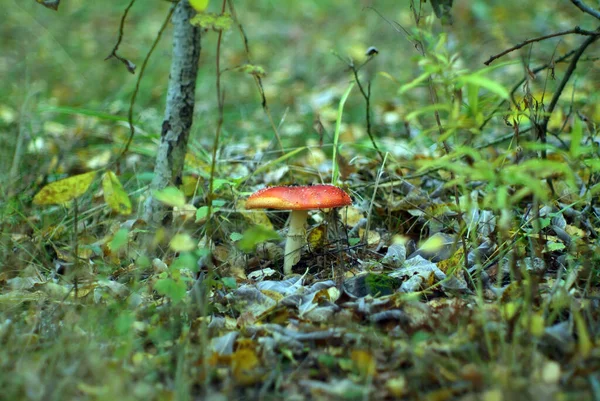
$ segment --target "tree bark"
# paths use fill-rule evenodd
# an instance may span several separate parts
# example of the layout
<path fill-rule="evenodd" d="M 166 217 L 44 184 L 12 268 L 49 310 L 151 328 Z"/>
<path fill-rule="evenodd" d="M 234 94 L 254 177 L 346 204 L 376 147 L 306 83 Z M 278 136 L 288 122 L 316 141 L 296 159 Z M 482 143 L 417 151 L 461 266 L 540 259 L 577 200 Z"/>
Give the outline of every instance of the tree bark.
<path fill-rule="evenodd" d="M 188 22 L 196 14 L 187 0 L 181 0 L 176 6 L 172 19 L 174 27 L 173 38 L 173 50 L 166 104 L 165 117 L 162 125 L 161 138 L 155 161 L 154 175 L 150 187 L 150 192 L 144 206 L 143 217 L 147 222 L 158 223 L 163 222 L 167 214 L 166 207 L 152 197 L 152 191 L 161 189 L 170 185 L 179 186 L 182 182 L 182 174 L 189 135 L 193 120 L 196 82 L 201 46 L 201 37 L 199 28 L 193 26 Z"/>

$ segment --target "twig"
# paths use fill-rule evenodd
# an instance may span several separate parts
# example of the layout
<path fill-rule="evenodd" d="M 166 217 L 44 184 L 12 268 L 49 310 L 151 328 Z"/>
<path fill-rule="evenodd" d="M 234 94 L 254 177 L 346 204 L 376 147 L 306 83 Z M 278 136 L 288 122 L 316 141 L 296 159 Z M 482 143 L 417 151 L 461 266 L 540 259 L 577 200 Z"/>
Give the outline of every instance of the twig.
<path fill-rule="evenodd" d="M 582 11 L 598 19 L 600 19 L 600 11 L 594 9 L 589 6 L 581 1 L 582 0 L 571 0 L 572 3 Z"/>
<path fill-rule="evenodd" d="M 73 216 L 74 214 L 73 223 L 73 234 L 72 238 L 73 260 L 74 260 L 73 267 L 73 281 L 75 293 L 75 298 L 78 298 L 78 275 L 80 274 L 79 267 L 80 266 L 79 259 L 78 225 L 79 223 L 78 201 L 76 197 L 73 201 Z"/>
<path fill-rule="evenodd" d="M 117 51 L 122 41 L 124 34 L 124 25 L 129 11 L 132 7 L 136 0 L 131 0 L 130 2 L 124 11 L 123 15 L 122 15 L 119 27 L 119 33 L 117 41 L 113 49 L 109 55 L 105 59 L 105 61 L 110 59 L 115 58 L 122 62 L 126 67 L 130 73 L 134 74 L 136 66 L 133 62 L 117 54 Z"/>
<path fill-rule="evenodd" d="M 180 0 L 173 4 L 157 35 L 157 36 L 146 56 L 141 67 L 140 74 L 138 75 L 134 91 L 132 94 L 128 111 L 128 123 L 130 131 L 130 134 L 123 150 L 116 161 L 118 163 L 127 153 L 134 137 L 135 133 L 135 127 L 133 123 L 133 111 L 142 78 L 143 78 L 146 67 L 151 56 L 158 44 L 173 14 L 176 7 Z"/>
<path fill-rule="evenodd" d="M 255 80 L 261 99 L 261 105 L 269 120 L 282 154 L 285 153 L 279 132 L 274 122 L 268 105 L 262 82 L 262 78 L 257 74 L 252 74 Z M 237 16 L 232 0 L 227 1 L 231 15 L 238 28 L 243 40 L 246 56 L 248 63 L 253 64 L 249 47 L 249 41 L 244 29 Z"/>
<path fill-rule="evenodd" d="M 19 176 L 22 158 L 25 153 L 27 139 L 29 132 L 27 132 L 26 123 L 31 121 L 31 110 L 30 103 L 32 98 L 37 95 L 37 91 L 28 91 L 28 92 L 20 108 L 17 139 L 11 167 L 9 174 L 9 183 L 15 183 Z M 26 69 L 27 82 L 29 82 L 29 68 Z"/>
<path fill-rule="evenodd" d="M 486 61 L 483 63 L 486 65 L 490 65 L 494 61 L 499 58 L 509 53 L 519 49 L 531 43 L 538 42 L 555 37 L 562 36 L 570 34 L 577 34 L 587 36 L 600 36 L 600 32 L 596 31 L 592 31 L 584 30 L 577 26 L 574 28 L 569 30 L 563 31 L 526 40 L 502 52 L 492 56 Z"/>
<path fill-rule="evenodd" d="M 213 143 L 212 155 L 209 185 L 207 200 L 207 205 L 208 209 L 206 219 L 206 228 L 207 238 L 212 239 L 211 224 L 212 206 L 212 202 L 214 187 L 214 180 L 216 169 L 217 150 L 219 145 L 220 137 L 224 120 L 224 93 L 221 88 L 221 77 L 222 73 L 221 66 L 221 49 L 222 43 L 223 31 L 222 29 L 218 31 L 218 35 L 216 47 L 216 66 L 215 81 L 217 98 L 218 116 L 216 131 Z M 224 14 L 227 0 L 223 0 L 222 5 L 221 14 Z"/>
<path fill-rule="evenodd" d="M 375 140 L 372 132 L 371 115 L 371 106 L 370 102 L 371 98 L 371 82 L 369 79 L 367 88 L 366 92 L 361 82 L 358 74 L 359 70 L 365 66 L 369 62 L 370 62 L 377 53 L 369 55 L 368 59 L 358 67 L 355 66 L 353 61 L 351 60 L 347 63 L 350 69 L 352 70 L 354 78 L 360 91 L 362 95 L 365 100 L 366 126 L 368 135 L 374 148 L 383 162 L 384 158 L 384 155 L 378 147 Z"/>
<path fill-rule="evenodd" d="M 224 106 L 225 96 L 224 92 L 221 88 L 221 76 L 223 72 L 221 69 L 221 53 L 223 30 L 218 31 L 216 47 L 215 64 L 215 81 L 217 100 L 217 123 L 215 135 L 213 143 L 208 194 L 206 197 L 207 201 L 207 213 L 205 227 L 205 235 L 208 240 L 208 248 L 211 249 L 213 238 L 213 226 L 212 222 L 213 202 L 214 181 L 216 170 L 216 163 L 218 150 L 224 119 Z M 209 294 L 208 287 L 202 292 L 201 309 L 201 316 L 205 317 L 208 316 Z M 200 332 L 201 344 L 208 345 L 208 329 L 204 319 Z M 207 263 L 207 275 L 201 284 L 208 286 L 208 282 L 213 279 L 214 271 L 214 267 Z M 202 367 L 205 373 L 209 371 L 209 364 L 208 353 L 202 353 Z M 204 388 L 207 393 L 209 387 L 210 379 L 210 375 L 206 374 L 204 381 Z M 222 0 L 221 15 L 225 14 L 225 9 L 227 4 L 227 0 Z"/>
<path fill-rule="evenodd" d="M 336 53 L 334 53 L 337 58 L 348 65 L 354 76 L 354 80 L 358 86 L 361 94 L 365 100 L 365 109 L 367 124 L 367 133 L 380 159 L 383 161 L 383 154 L 375 141 L 371 125 L 371 80 L 367 84 L 367 91 L 363 86 L 357 73 L 378 53 L 376 49 L 372 54 L 366 54 L 369 58 L 363 63 L 357 67 L 352 59 L 346 60 Z"/>
<path fill-rule="evenodd" d="M 403 182 L 407 180 L 412 179 L 418 178 L 429 175 L 445 168 L 440 166 L 432 168 L 419 172 L 408 174 L 397 180 L 393 179 L 388 180 L 383 182 L 380 186 L 393 186 Z M 494 146 L 503 142 L 509 140 L 515 136 L 512 132 L 502 136 L 495 139 L 490 142 L 474 146 L 473 148 L 479 150 L 488 147 Z M 527 128 L 520 131 L 521 134 L 531 131 L 532 127 Z M 374 184 L 368 184 L 364 187 L 372 187 Z"/>
<path fill-rule="evenodd" d="M 589 45 L 590 45 L 600 38 L 600 34 L 596 36 L 591 36 L 586 39 L 577 50 L 572 59 L 567 69 L 563 78 L 556 89 L 546 112 L 546 114 L 541 124 L 536 126 L 536 133 L 544 146 L 546 142 L 546 135 L 548 123 L 552 114 L 565 87 L 576 68 L 578 62 L 580 58 Z"/>
<path fill-rule="evenodd" d="M 547 142 L 547 127 L 551 116 L 565 87 L 576 68 L 579 59 L 583 54 L 587 47 L 600 38 L 600 36 L 589 36 L 576 51 L 567 69 L 563 78 L 555 91 L 548 108 L 545 112 L 545 116 L 541 124 L 534 123 L 534 125 L 536 136 L 540 141 L 542 145 L 541 153 L 542 159 L 547 159 L 547 151 L 545 146 Z M 549 178 L 546 180 L 554 195 L 554 189 L 552 179 Z"/>
<path fill-rule="evenodd" d="M 575 50 L 570 51 L 562 56 L 532 70 L 532 74 L 536 74 L 541 71 L 548 68 L 553 68 L 556 63 L 562 62 L 566 60 L 574 54 L 578 49 L 573 49 Z M 479 127 L 480 132 L 487 124 L 496 114 L 496 112 L 508 101 L 504 99 L 505 100 L 500 101 L 499 103 L 490 114 Z M 519 87 L 526 81 L 526 76 L 519 81 L 515 84 L 511 90 L 510 94 L 514 104 L 516 104 L 516 100 L 514 98 L 514 94 Z"/>

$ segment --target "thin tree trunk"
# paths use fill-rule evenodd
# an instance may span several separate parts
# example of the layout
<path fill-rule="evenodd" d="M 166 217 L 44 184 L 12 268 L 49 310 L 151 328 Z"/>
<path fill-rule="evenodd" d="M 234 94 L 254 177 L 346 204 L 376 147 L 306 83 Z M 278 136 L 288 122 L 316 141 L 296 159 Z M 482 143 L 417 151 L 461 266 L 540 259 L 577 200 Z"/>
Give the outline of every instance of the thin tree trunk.
<path fill-rule="evenodd" d="M 170 185 L 179 186 L 182 181 L 182 173 L 189 135 L 193 120 L 196 82 L 201 44 L 200 29 L 191 25 L 188 21 L 196 14 L 187 0 L 181 0 L 177 5 L 172 18 L 174 27 L 173 38 L 173 50 L 166 104 L 165 117 L 162 125 L 161 138 L 155 162 L 154 176 L 150 186 L 150 190 L 161 189 Z M 166 208 L 150 195 L 144 205 L 143 217 L 146 221 L 156 223 L 162 222 L 166 216 Z"/>

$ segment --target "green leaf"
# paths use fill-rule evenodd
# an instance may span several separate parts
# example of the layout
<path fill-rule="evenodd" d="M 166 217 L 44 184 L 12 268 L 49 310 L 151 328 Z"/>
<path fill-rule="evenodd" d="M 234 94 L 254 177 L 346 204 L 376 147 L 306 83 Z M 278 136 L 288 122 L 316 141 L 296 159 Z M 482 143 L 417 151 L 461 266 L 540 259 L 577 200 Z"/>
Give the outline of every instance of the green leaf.
<path fill-rule="evenodd" d="M 129 233 L 128 229 L 124 228 L 120 228 L 114 235 L 112 239 L 109 244 L 109 247 L 111 251 L 116 252 L 125 245 L 127 244 L 128 240 L 128 233 Z"/>
<path fill-rule="evenodd" d="M 496 193 L 496 204 L 499 210 L 503 210 L 508 208 L 509 207 L 508 198 L 509 198 L 507 186 L 503 185 L 497 188 Z"/>
<path fill-rule="evenodd" d="M 131 311 L 122 311 L 118 316 L 115 321 L 115 326 L 116 330 L 119 335 L 126 335 L 130 333 L 131 327 L 135 321 L 135 314 Z"/>
<path fill-rule="evenodd" d="M 437 103 L 439 104 L 434 104 L 423 107 L 416 110 L 408 114 L 406 117 L 407 120 L 411 120 L 419 116 L 420 115 L 435 111 L 442 111 L 440 110 L 446 111 L 450 111 L 451 109 L 451 105 L 447 104 Z"/>
<path fill-rule="evenodd" d="M 157 190 L 153 191 L 153 196 L 159 201 L 167 205 L 182 208 L 185 204 L 185 196 L 182 191 L 175 187 L 167 187 L 161 190 Z"/>
<path fill-rule="evenodd" d="M 197 264 L 199 256 L 198 255 L 202 253 L 203 249 L 195 252 L 181 252 L 178 258 L 174 260 L 170 267 L 170 269 L 172 272 L 183 269 L 188 269 L 194 272 L 198 272 L 198 264 Z"/>
<path fill-rule="evenodd" d="M 277 232 L 264 226 L 260 225 L 254 225 L 249 228 L 244 232 L 242 237 L 237 244 L 240 249 L 245 252 L 250 252 L 260 243 L 271 240 L 280 240 L 281 238 Z"/>
<path fill-rule="evenodd" d="M 581 147 L 581 143 L 583 136 L 583 129 L 580 118 L 575 118 L 574 121 L 573 127 L 571 131 L 571 135 L 570 154 L 572 158 L 578 158 L 582 154 Z"/>
<path fill-rule="evenodd" d="M 584 160 L 584 164 L 591 169 L 591 172 L 600 172 L 600 159 L 592 158 L 588 159 L 586 159 Z"/>
<path fill-rule="evenodd" d="M 437 18 L 441 20 L 443 25 L 452 24 L 452 20 L 451 9 L 453 1 L 451 0 L 431 0 L 431 4 L 435 14 Z"/>
<path fill-rule="evenodd" d="M 423 73 L 412 81 L 406 84 L 401 86 L 398 92 L 400 94 L 402 94 L 415 87 L 419 85 L 423 82 L 428 79 L 431 74 L 430 72 L 427 72 Z"/>
<path fill-rule="evenodd" d="M 468 85 L 467 86 L 467 96 L 469 103 L 469 105 L 472 115 L 476 115 L 478 113 L 479 109 L 479 98 L 478 94 L 479 90 L 479 85 L 470 84 Z"/>
<path fill-rule="evenodd" d="M 559 251 L 565 249 L 566 247 L 563 243 L 557 242 L 548 241 L 547 243 L 547 247 L 549 251 Z"/>
<path fill-rule="evenodd" d="M 503 99 L 509 99 L 509 93 L 507 89 L 502 85 L 496 81 L 485 77 L 481 75 L 477 74 L 472 74 L 468 75 L 460 76 L 459 80 L 463 85 L 467 83 L 473 84 L 486 89 L 491 92 L 496 94 Z"/>
<path fill-rule="evenodd" d="M 95 171 L 74 176 L 53 182 L 42 188 L 35 196 L 33 200 L 33 203 L 38 205 L 61 204 L 77 198 L 84 194 L 88 189 L 96 175 Z"/>
<path fill-rule="evenodd" d="M 235 278 L 233 277 L 223 277 L 221 280 L 223 284 L 226 288 L 235 289 L 237 288 L 237 284 Z"/>
<path fill-rule="evenodd" d="M 225 185 L 235 186 L 235 183 L 229 180 L 216 178 L 218 179 L 214 179 L 213 184 L 213 191 L 215 192 Z M 215 204 L 213 200 L 213 205 Z"/>
<path fill-rule="evenodd" d="M 354 237 L 352 237 L 348 239 L 348 241 L 350 246 L 354 246 L 361 242 L 360 238 Z"/>
<path fill-rule="evenodd" d="M 171 278 L 163 278 L 156 281 L 154 285 L 154 289 L 161 295 L 165 296 L 171 299 L 174 304 L 181 302 L 186 296 L 186 287 L 185 283 L 180 281 L 176 281 Z"/>
<path fill-rule="evenodd" d="M 132 212 L 132 205 L 128 195 L 115 173 L 109 170 L 105 172 L 102 180 L 103 192 L 105 201 L 112 210 L 120 214 L 127 215 Z"/>
<path fill-rule="evenodd" d="M 242 234 L 237 232 L 234 232 L 230 234 L 230 240 L 234 242 L 239 240 L 243 238 L 243 236 Z"/>
<path fill-rule="evenodd" d="M 202 206 L 196 210 L 196 218 L 195 223 L 199 222 L 203 220 L 207 217 L 208 213 L 208 206 Z"/>
<path fill-rule="evenodd" d="M 196 218 L 195 222 L 197 223 L 202 221 L 207 217 L 208 213 L 208 206 L 202 206 L 196 210 Z M 213 214 L 221 209 L 219 208 L 223 206 L 227 203 L 223 200 L 218 199 L 212 201 L 212 212 Z"/>

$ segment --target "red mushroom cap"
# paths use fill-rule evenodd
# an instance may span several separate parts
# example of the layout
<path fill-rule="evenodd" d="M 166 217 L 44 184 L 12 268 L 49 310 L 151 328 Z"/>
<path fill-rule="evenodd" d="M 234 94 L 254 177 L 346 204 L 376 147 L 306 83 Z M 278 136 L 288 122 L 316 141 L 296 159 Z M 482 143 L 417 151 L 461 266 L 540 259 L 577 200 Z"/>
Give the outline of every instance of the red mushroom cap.
<path fill-rule="evenodd" d="M 341 189 L 332 185 L 313 185 L 311 186 L 284 186 L 264 188 L 251 195 L 246 202 L 246 209 L 268 208 L 286 210 L 304 210 L 334 208 L 351 205 L 352 201 L 349 195 Z"/>

